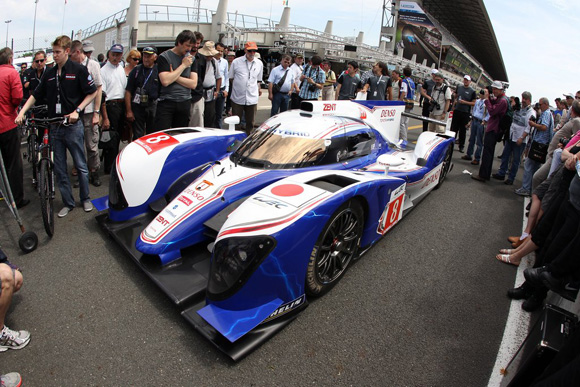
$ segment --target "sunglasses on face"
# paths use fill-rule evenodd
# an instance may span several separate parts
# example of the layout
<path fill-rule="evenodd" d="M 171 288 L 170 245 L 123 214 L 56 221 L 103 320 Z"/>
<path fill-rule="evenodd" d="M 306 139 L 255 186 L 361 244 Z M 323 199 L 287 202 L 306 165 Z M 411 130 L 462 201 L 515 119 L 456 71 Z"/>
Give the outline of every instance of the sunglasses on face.
<path fill-rule="evenodd" d="M 134 61 L 139 61 L 139 58 L 131 57 L 130 59 Z"/>
<path fill-rule="evenodd" d="M 33 62 L 38 63 L 42 63 L 46 60 L 44 59 L 39 59 L 41 60 L 36 60 Z"/>
<path fill-rule="evenodd" d="M 580 96 L 575 96 L 575 99 L 580 99 Z"/>
<path fill-rule="evenodd" d="M 246 50 L 250 53 L 254 53 L 258 50 Z"/>

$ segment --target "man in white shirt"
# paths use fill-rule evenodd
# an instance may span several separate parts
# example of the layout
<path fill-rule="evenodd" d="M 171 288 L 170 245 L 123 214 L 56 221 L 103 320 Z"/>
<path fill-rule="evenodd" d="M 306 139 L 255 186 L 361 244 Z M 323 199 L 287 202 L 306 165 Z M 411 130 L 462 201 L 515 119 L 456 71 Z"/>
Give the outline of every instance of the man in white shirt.
<path fill-rule="evenodd" d="M 294 91 L 291 96 L 291 102 L 290 109 L 298 109 L 300 106 L 300 100 L 298 96 L 299 91 L 299 80 L 301 76 L 303 71 L 303 67 L 304 57 L 300 54 L 295 56 L 294 63 L 290 67 L 291 71 L 293 72 L 294 78 L 296 84 L 294 88 Z"/>
<path fill-rule="evenodd" d="M 229 79 L 228 75 L 229 65 L 228 61 L 224 58 L 225 46 L 221 43 L 216 43 L 215 47 L 218 53 L 214 58 L 216 59 L 220 72 L 222 76 L 222 83 L 215 104 L 215 121 L 214 125 L 209 124 L 208 126 L 210 126 L 218 128 L 222 128 L 222 120 L 224 111 L 224 107 L 229 91 Z"/>
<path fill-rule="evenodd" d="M 94 100 L 90 104 L 85 107 L 82 119 L 84 127 L 84 138 L 87 163 L 89 170 L 89 182 L 98 187 L 101 183 L 98 172 L 100 168 L 100 159 L 98 150 L 99 134 L 99 130 L 98 126 L 100 118 L 100 108 L 102 96 L 102 82 L 100 73 L 101 69 L 99 64 L 95 61 L 90 59 L 84 52 L 85 47 L 82 41 L 74 40 L 71 45 L 70 59 L 86 67 L 94 81 L 97 90 L 97 94 Z"/>
<path fill-rule="evenodd" d="M 261 60 L 254 58 L 258 48 L 255 42 L 247 42 L 245 45 L 245 55 L 241 57 L 234 59 L 231 65 L 229 73 L 229 78 L 233 80 L 231 93 L 232 115 L 236 115 L 240 117 L 245 114 L 246 127 L 245 130 L 248 136 L 253 130 L 258 100 L 262 93 L 260 86 L 263 74 L 263 64 Z"/>
<path fill-rule="evenodd" d="M 123 53 L 123 46 L 120 44 L 114 44 L 109 51 L 107 63 L 101 68 L 102 88 L 106 96 L 106 101 L 101 110 L 103 118 L 102 130 L 115 132 L 116 134 L 111 133 L 111 141 L 113 141 L 113 146 L 108 150 L 104 152 L 104 168 L 105 174 L 109 174 L 119 151 L 119 144 L 124 126 L 125 111 L 124 96 L 127 80 L 124 69 L 120 64 Z"/>
<path fill-rule="evenodd" d="M 293 77 L 293 73 L 290 69 L 291 56 L 284 54 L 281 60 L 281 64 L 273 69 L 270 73 L 268 81 L 268 88 L 269 94 L 268 98 L 272 101 L 271 116 L 287 111 L 289 103 L 290 95 L 295 85 L 295 81 Z"/>

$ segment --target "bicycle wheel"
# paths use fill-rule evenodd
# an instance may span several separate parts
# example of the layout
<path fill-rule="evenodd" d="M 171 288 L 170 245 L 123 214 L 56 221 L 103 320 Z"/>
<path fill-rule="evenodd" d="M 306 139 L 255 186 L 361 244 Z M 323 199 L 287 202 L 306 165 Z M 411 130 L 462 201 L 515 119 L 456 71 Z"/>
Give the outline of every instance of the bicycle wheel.
<path fill-rule="evenodd" d="M 54 217 L 53 198 L 52 191 L 53 187 L 52 170 L 49 160 L 43 158 L 40 162 L 39 191 L 41 202 L 41 208 L 43 221 L 45 230 L 48 236 L 52 237 L 54 233 Z"/>

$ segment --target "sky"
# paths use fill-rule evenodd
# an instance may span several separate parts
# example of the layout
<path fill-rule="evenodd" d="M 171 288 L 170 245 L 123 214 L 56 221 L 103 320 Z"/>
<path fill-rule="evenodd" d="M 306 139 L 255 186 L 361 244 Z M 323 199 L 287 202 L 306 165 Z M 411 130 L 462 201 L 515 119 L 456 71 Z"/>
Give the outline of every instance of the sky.
<path fill-rule="evenodd" d="M 566 92 L 574 93 L 580 89 L 580 72 L 576 69 L 580 56 L 577 44 L 568 42 L 568 37 L 580 23 L 579 0 L 547 0 L 543 1 L 505 0 L 484 0 L 503 58 L 510 84 L 507 95 L 519 95 L 526 90 L 531 92 L 535 102 L 541 97 L 547 97 L 552 101 Z M 290 11 L 290 23 L 324 32 L 327 20 L 333 20 L 333 34 L 341 36 L 357 36 L 360 30 L 364 32 L 364 43 L 378 46 L 383 0 L 336 1 L 288 0 Z M 36 43 L 48 42 L 57 35 L 86 28 L 129 6 L 130 0 L 68 0 L 65 6 L 65 0 L 37 0 Z M 6 27 L 8 27 L 8 40 L 14 39 L 16 47 L 30 45 L 33 27 L 35 0 L 2 0 L 3 18 L 12 22 L 3 24 L 4 29 L 0 29 L 0 44 L 6 44 Z M 279 20 L 284 7 L 283 0 L 228 0 L 228 11 Z M 172 0 L 147 0 L 140 3 L 179 6 L 192 6 L 194 1 Z M 201 8 L 216 10 L 218 0 L 201 0 Z"/>

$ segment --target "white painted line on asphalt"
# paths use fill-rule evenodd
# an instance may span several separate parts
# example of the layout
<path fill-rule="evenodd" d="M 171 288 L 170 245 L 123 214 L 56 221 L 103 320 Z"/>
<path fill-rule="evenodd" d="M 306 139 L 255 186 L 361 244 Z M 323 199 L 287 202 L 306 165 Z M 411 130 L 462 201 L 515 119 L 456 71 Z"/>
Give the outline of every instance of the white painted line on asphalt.
<path fill-rule="evenodd" d="M 501 344 L 497 355 L 495 364 L 488 383 L 488 387 L 496 387 L 500 385 L 503 377 L 502 370 L 504 370 L 523 342 L 528 334 L 531 317 L 531 314 L 522 310 L 521 305 L 523 301 L 519 300 L 512 300 Z M 515 286 L 521 285 L 524 281 L 523 271 L 527 268 L 533 266 L 533 262 L 534 252 L 523 258 L 518 268 L 515 281 Z M 524 204 L 522 232 L 525 227 L 527 220 L 525 216 L 526 211 L 525 208 L 530 201 L 530 198 L 525 198 Z"/>

